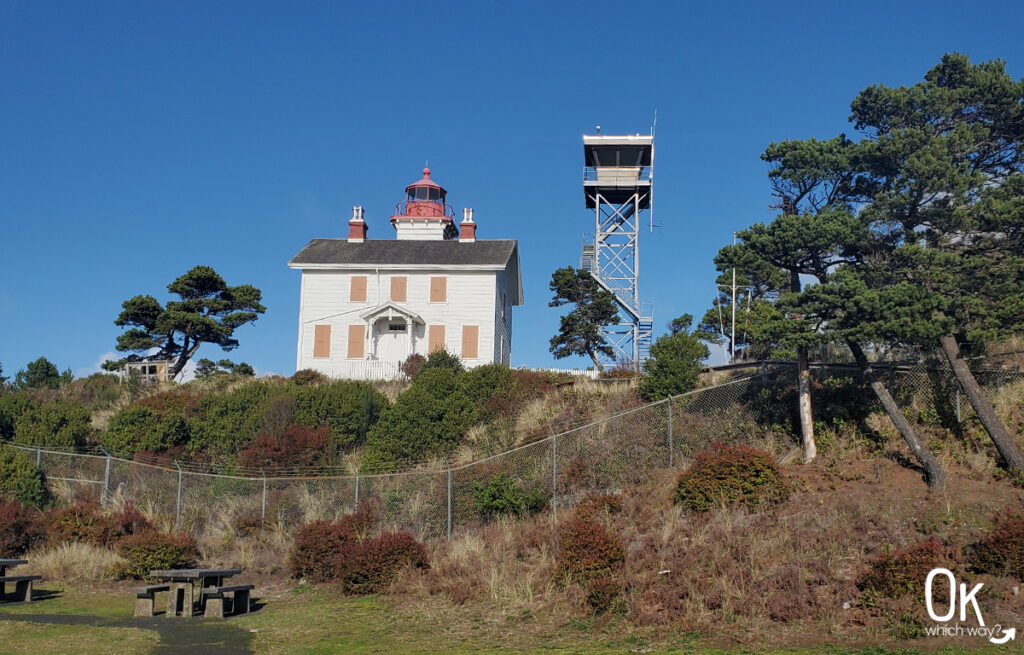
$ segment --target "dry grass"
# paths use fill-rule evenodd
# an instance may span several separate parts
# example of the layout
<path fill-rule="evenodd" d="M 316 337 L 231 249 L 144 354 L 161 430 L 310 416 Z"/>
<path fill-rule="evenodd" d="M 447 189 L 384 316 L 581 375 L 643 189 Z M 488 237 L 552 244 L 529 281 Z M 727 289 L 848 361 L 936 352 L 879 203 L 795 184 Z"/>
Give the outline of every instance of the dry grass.
<path fill-rule="evenodd" d="M 111 548 L 98 547 L 79 542 L 69 542 L 54 546 L 50 546 L 35 550 L 29 553 L 26 558 L 30 562 L 23 567 L 26 574 L 42 575 L 45 580 L 50 581 L 70 582 L 100 580 L 106 577 L 106 573 L 113 565 L 124 561 Z"/>
<path fill-rule="evenodd" d="M 723 507 L 703 515 L 689 513 L 671 503 L 676 472 L 658 470 L 644 483 L 623 493 L 622 512 L 596 516 L 620 537 L 627 551 L 621 612 L 632 629 L 671 631 L 687 630 L 742 643 L 789 644 L 809 643 L 809 638 L 867 641 L 890 638 L 894 623 L 889 606 L 860 606 L 861 593 L 855 584 L 872 556 L 890 547 L 901 548 L 934 536 L 956 545 L 972 540 L 994 510 L 1024 502 L 1024 493 L 1007 483 L 973 479 L 965 468 L 953 468 L 946 493 L 930 494 L 919 473 L 882 457 L 830 466 L 823 462 L 785 467 L 795 481 L 792 499 L 764 514 Z M 575 584 L 561 582 L 557 570 L 558 527 L 573 514 L 569 509 L 516 522 L 501 522 L 433 545 L 432 570 L 422 573 L 407 572 L 392 590 L 398 602 L 417 604 L 422 597 L 438 598 L 494 621 L 513 621 L 524 612 L 586 617 L 585 591 Z M 992 611 L 1010 622 L 1022 620 L 1022 608 L 1008 595 L 991 599 Z"/>

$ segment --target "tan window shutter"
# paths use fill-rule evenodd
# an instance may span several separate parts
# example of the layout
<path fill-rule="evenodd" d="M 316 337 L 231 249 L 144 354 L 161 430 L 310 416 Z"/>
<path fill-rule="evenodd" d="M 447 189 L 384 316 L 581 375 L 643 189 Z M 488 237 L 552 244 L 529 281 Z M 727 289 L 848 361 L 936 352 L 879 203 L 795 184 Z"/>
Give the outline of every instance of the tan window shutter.
<path fill-rule="evenodd" d="M 397 302 L 406 302 L 407 298 L 407 277 L 391 277 L 391 300 Z"/>
<path fill-rule="evenodd" d="M 313 358 L 329 358 L 331 347 L 331 325 L 316 325 L 314 335 Z"/>
<path fill-rule="evenodd" d="M 430 284 L 430 302 L 446 302 L 446 277 L 431 277 Z"/>
<path fill-rule="evenodd" d="M 468 326 L 463 326 L 462 337 L 462 357 L 468 359 L 474 359 L 478 358 L 478 348 L 479 326 Z"/>
<path fill-rule="evenodd" d="M 365 325 L 350 325 L 348 328 L 348 334 L 347 357 L 351 359 L 362 359 L 364 356 Z"/>
<path fill-rule="evenodd" d="M 367 298 L 367 277 L 363 276 L 353 276 L 351 279 L 350 301 L 355 302 L 365 302 Z"/>
<path fill-rule="evenodd" d="M 445 325 L 431 325 L 429 328 L 429 352 L 432 353 L 440 350 L 444 350 L 446 345 L 445 330 Z"/>

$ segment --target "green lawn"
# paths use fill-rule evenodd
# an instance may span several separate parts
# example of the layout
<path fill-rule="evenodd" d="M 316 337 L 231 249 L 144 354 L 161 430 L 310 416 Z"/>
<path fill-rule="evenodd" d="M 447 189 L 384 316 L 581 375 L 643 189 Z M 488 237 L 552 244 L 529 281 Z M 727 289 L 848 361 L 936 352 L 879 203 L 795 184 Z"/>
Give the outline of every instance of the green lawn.
<path fill-rule="evenodd" d="M 0 604 L 0 653 L 20 653 L 141 654 L 153 652 L 157 647 L 180 646 L 183 652 L 255 653 L 261 655 L 322 655 L 344 653 L 379 653 L 393 655 L 420 653 L 659 653 L 797 655 L 820 653 L 831 655 L 907 655 L 919 651 L 831 646 L 783 650 L 734 649 L 721 651 L 701 644 L 698 636 L 681 634 L 668 642 L 670 646 L 651 649 L 645 638 L 634 633 L 622 638 L 621 625 L 599 625 L 585 621 L 559 621 L 525 614 L 515 620 L 489 621 L 469 613 L 425 602 L 419 609 L 394 609 L 386 598 L 345 598 L 328 589 L 301 587 L 272 589 L 258 601 L 262 604 L 254 613 L 222 621 L 214 619 L 132 619 L 133 597 L 126 589 L 113 588 L 94 592 L 46 587 L 58 594 L 29 604 Z M 975 652 L 991 655 L 1023 651 L 1013 644 L 1001 647 L 989 646 Z M 957 641 L 955 646 L 932 652 L 956 653 L 969 644 Z"/>

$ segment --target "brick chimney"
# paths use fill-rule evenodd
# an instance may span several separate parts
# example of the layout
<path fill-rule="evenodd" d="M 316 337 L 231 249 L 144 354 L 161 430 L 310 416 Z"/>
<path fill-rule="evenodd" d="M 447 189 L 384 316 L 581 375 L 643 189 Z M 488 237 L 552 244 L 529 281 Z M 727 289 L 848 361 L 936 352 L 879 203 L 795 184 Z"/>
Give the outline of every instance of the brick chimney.
<path fill-rule="evenodd" d="M 349 227 L 348 242 L 353 243 L 362 243 L 366 238 L 368 227 L 364 220 L 364 208 L 356 205 L 353 209 L 353 215 L 349 223 Z"/>
<path fill-rule="evenodd" d="M 459 226 L 460 232 L 459 242 L 463 242 L 472 243 L 476 241 L 475 235 L 477 227 L 473 219 L 474 210 L 471 208 L 464 208 L 462 221 Z"/>

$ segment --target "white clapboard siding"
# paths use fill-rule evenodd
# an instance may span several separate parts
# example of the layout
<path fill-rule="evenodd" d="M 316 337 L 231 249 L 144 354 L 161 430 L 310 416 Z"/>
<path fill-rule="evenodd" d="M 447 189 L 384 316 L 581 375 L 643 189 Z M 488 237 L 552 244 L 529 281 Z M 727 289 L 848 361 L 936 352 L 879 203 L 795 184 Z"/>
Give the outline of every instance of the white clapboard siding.
<path fill-rule="evenodd" d="M 347 358 L 349 325 L 366 323 L 360 314 L 389 301 L 392 274 L 407 278 L 406 302 L 397 303 L 420 316 L 427 325 L 445 325 L 445 346 L 448 351 L 461 356 L 463 325 L 474 325 L 479 327 L 478 358 L 464 361 L 468 367 L 496 361 L 495 353 L 499 352 L 498 339 L 508 340 L 511 327 L 511 303 L 508 308 L 504 324 L 500 319 L 500 292 L 496 292 L 497 275 L 507 276 L 505 272 L 485 271 L 387 271 L 383 267 L 378 271 L 371 269 L 333 270 L 304 270 L 302 275 L 297 369 L 313 368 L 335 377 L 347 377 L 347 371 L 364 371 Z M 332 326 L 330 358 L 313 358 L 314 327 L 318 324 Z M 440 276 L 446 277 L 446 302 L 430 302 L 430 278 Z M 353 275 L 367 277 L 366 302 L 351 302 L 351 279 Z M 413 335 L 414 352 L 428 356 L 428 341 L 425 327 L 419 325 Z M 363 361 L 376 361 L 372 343 L 367 342 Z M 388 377 L 382 361 L 382 368 L 364 367 L 368 371 L 380 370 L 382 379 Z M 509 362 L 507 344 L 503 361 Z M 390 362 L 397 366 L 401 361 Z"/>

